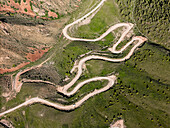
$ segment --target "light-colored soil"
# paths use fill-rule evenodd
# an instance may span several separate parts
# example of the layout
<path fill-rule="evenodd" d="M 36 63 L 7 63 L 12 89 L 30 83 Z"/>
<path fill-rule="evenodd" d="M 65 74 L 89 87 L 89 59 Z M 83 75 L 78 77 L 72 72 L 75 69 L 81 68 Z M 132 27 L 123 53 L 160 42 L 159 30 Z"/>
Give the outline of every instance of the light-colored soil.
<path fill-rule="evenodd" d="M 6 55 L 10 55 L 13 56 L 18 59 L 22 59 L 24 58 L 20 55 L 16 53 L 4 48 L 0 48 L 0 50 L 6 54 Z"/>
<path fill-rule="evenodd" d="M 126 128 L 126 126 L 124 124 L 124 120 L 123 119 L 121 120 L 116 121 L 113 125 L 111 123 L 110 128 Z"/>
<path fill-rule="evenodd" d="M 1 123 L 7 127 L 8 128 L 14 128 L 11 123 L 11 122 L 8 121 L 4 119 L 2 119 L 1 121 L 0 119 L 0 123 Z"/>

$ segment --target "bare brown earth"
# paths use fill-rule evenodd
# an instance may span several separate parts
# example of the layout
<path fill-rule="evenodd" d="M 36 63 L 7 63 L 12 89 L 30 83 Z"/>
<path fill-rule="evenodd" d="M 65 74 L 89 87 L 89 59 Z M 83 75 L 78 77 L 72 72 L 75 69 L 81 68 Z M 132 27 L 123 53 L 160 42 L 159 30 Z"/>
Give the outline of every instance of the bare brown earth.
<path fill-rule="evenodd" d="M 15 13 L 15 12 L 18 13 L 22 13 L 28 15 L 33 16 L 33 17 L 37 15 L 31 10 L 30 1 L 31 0 L 26 0 L 26 2 L 25 2 L 22 0 L 21 1 L 20 5 L 19 3 L 15 3 L 14 0 L 9 0 L 5 5 L 1 4 L 2 5 L 0 9 L 0 11 L 10 12 Z M 27 11 L 24 10 L 27 9 Z"/>
<path fill-rule="evenodd" d="M 16 2 L 13 0 L 5 1 L 7 0 L 2 0 L 1 4 L 0 2 L 1 9 L 0 7 L 0 12 L 4 12 L 19 13 L 28 15 L 34 17 L 45 19 L 50 19 L 51 17 L 54 18 L 59 18 L 58 13 L 63 14 L 65 14 L 71 11 L 73 11 L 73 7 L 78 7 L 78 4 L 82 1 L 80 0 L 75 1 L 65 0 L 51 0 L 53 1 L 48 0 L 44 0 L 40 1 L 36 0 L 26 0 L 24 3 L 24 0 L 21 0 L 21 2 Z M 72 7 L 69 7 L 70 6 Z M 49 13 L 46 13 L 47 12 Z"/>
<path fill-rule="evenodd" d="M 8 72 L 12 72 L 17 70 L 25 66 L 26 65 L 27 65 L 31 62 L 25 62 L 23 63 L 22 63 L 15 67 L 8 69 L 1 69 L 0 67 L 0 74 L 3 74 Z"/>
<path fill-rule="evenodd" d="M 47 48 L 44 50 L 32 48 L 30 47 L 29 49 L 33 50 L 33 53 L 27 53 L 27 54 L 26 58 L 32 62 L 34 62 L 39 59 L 43 56 L 45 52 L 48 52 L 49 48 Z"/>
<path fill-rule="evenodd" d="M 42 18 L 42 19 L 46 18 L 48 19 L 52 17 L 55 18 L 59 18 L 59 15 L 64 15 L 73 11 L 74 11 L 81 2 L 81 0 L 73 1 L 75 0 L 42 0 L 41 2 L 38 0 L 26 0 L 26 2 L 21 0 L 21 2 L 12 0 L 7 1 L 5 0 L 0 0 L 0 14 L 4 14 L 0 18 L 0 74 L 15 71 L 30 63 L 27 61 L 33 62 L 41 58 L 46 51 L 47 53 L 49 49 L 57 42 L 57 36 L 61 33 L 61 29 L 65 23 L 69 20 L 69 17 L 55 20 L 47 21 L 43 21 L 43 24 L 40 24 L 33 20 L 28 20 L 27 18 L 31 17 L 35 17 L 39 19 Z M 8 17 L 11 21 L 5 21 L 4 18 Z M 11 12 L 18 17 L 12 17 Z M 32 23 L 27 25 L 27 22 Z M 26 19 L 26 23 L 25 22 Z"/>
<path fill-rule="evenodd" d="M 50 17 L 58 18 L 58 15 L 56 13 L 49 11 L 48 14 L 49 18 Z"/>
<path fill-rule="evenodd" d="M 19 13 L 29 15 L 33 17 L 37 16 L 36 13 L 36 12 L 33 11 L 35 10 L 32 10 L 30 5 L 31 3 L 37 5 L 34 1 L 29 0 L 25 0 L 27 1 L 25 2 L 22 0 L 21 1 L 20 5 L 19 3 L 15 3 L 14 0 L 10 0 L 9 2 L 7 1 L 6 5 L 2 5 L 1 3 L 2 7 L 1 6 L 0 11 L 15 13 Z M 56 13 L 49 11 L 48 13 L 49 17 L 59 18 L 58 17 L 58 15 Z M 43 17 L 44 20 L 44 18 L 46 19 L 48 18 Z M 39 17 L 40 16 L 36 17 L 39 18 Z"/>
<path fill-rule="evenodd" d="M 33 51 L 33 53 L 31 52 L 27 53 L 26 57 L 27 59 L 28 60 L 32 62 L 34 62 L 39 59 L 44 55 L 44 53 L 48 52 L 49 48 L 45 48 L 44 50 L 40 49 L 33 48 L 29 47 L 29 49 Z M 12 72 L 17 70 L 31 63 L 29 62 L 24 62 L 20 64 L 15 67 L 9 68 L 10 69 L 6 68 L 2 69 L 4 68 L 0 68 L 0 74 L 3 74 L 8 72 Z"/>
<path fill-rule="evenodd" d="M 30 61 L 33 62 L 39 59 L 43 56 L 43 54 L 49 50 L 49 47 L 51 47 L 55 44 L 57 40 L 56 39 L 57 35 L 60 33 L 60 29 L 62 26 L 68 19 L 62 19 L 64 20 L 55 21 L 51 21 L 48 25 L 44 25 L 28 26 L 15 24 L 13 25 L 8 23 L 0 22 L 0 69 L 10 69 L 10 71 L 14 71 L 14 67 L 24 62 Z M 1 73 L 6 71 L 3 70 Z M 20 67 L 22 66 L 17 66 Z"/>

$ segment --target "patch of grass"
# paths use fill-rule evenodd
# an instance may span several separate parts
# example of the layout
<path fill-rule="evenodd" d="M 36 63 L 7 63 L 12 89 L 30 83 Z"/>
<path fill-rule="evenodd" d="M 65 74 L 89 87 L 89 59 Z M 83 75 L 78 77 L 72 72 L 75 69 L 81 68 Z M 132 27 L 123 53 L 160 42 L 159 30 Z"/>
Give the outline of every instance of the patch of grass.
<path fill-rule="evenodd" d="M 168 117 L 167 119 L 164 115 L 168 114 L 168 102 L 167 97 L 169 97 L 170 92 L 169 94 L 168 86 L 166 85 L 164 85 L 152 79 L 147 76 L 147 73 L 143 72 L 141 72 L 130 65 L 128 65 L 124 64 L 127 66 L 121 66 L 119 70 L 118 68 L 118 71 L 120 75 L 119 77 L 118 84 L 121 88 L 119 88 L 119 89 L 128 100 L 139 107 L 140 106 L 144 109 L 151 112 L 150 116 L 151 115 L 155 118 L 154 116 L 158 116 L 162 121 L 159 121 L 160 124 L 165 127 L 169 126 L 170 125 L 168 122 L 164 122 L 163 120 L 165 120 L 167 121 Z M 155 122 L 151 125 L 148 126 L 152 127 L 159 127 L 155 125 L 159 122 Z M 147 116 L 143 116 L 145 121 L 148 122 L 149 120 Z M 140 116 L 139 111 L 138 111 L 136 116 Z M 143 124 L 143 127 L 145 127 L 146 123 Z M 161 115 L 157 114 L 160 113 Z"/>
<path fill-rule="evenodd" d="M 106 1 L 99 11 L 91 20 L 90 24 L 81 26 L 77 29 L 75 34 L 73 35 L 79 35 L 80 37 L 87 38 L 96 38 L 98 37 L 105 32 L 108 28 L 110 26 L 118 22 L 119 20 L 118 9 L 114 3 L 112 2 L 114 1 L 109 0 L 107 1 Z M 113 39 L 113 36 L 110 35 L 112 34 L 108 35 L 109 36 Z M 106 40 L 108 38 L 107 36 Z"/>
<path fill-rule="evenodd" d="M 27 9 L 25 7 L 24 11 L 27 12 Z"/>
<path fill-rule="evenodd" d="M 158 81 L 166 84 L 170 84 L 169 77 L 170 71 L 168 70 L 166 70 L 170 68 L 169 62 L 170 60 L 169 52 L 170 54 L 170 52 L 164 49 L 159 46 L 155 46 L 152 44 L 148 42 L 143 46 L 143 47 L 139 49 L 132 58 L 127 62 L 134 65 L 134 67 L 138 69 L 146 72 L 155 79 L 158 80 Z"/>
<path fill-rule="evenodd" d="M 56 68 L 60 75 L 63 76 L 67 76 L 65 75 L 69 76 L 70 75 L 70 71 L 72 68 L 76 59 L 81 55 L 86 53 L 92 50 L 93 48 L 93 50 L 98 48 L 98 46 L 91 44 L 89 44 L 85 42 L 73 42 L 70 44 L 66 46 L 68 47 L 65 47 L 63 51 L 61 51 L 60 55 L 53 58 L 55 62 Z"/>

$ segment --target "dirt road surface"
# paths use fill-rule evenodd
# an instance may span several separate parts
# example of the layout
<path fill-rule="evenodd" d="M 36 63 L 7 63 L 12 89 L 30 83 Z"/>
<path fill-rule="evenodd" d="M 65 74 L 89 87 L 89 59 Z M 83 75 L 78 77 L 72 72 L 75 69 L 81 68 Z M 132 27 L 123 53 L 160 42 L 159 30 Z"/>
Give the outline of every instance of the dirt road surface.
<path fill-rule="evenodd" d="M 120 53 L 124 51 L 127 47 L 135 41 L 138 41 L 133 47 L 130 51 L 125 57 L 121 58 L 115 58 L 117 59 L 104 57 L 102 56 L 92 55 L 82 58 L 76 66 L 78 69 L 76 76 L 74 77 L 72 81 L 64 86 L 59 86 L 58 85 L 57 90 L 65 95 L 70 96 L 74 94 L 84 85 L 88 83 L 93 81 L 104 80 L 108 80 L 108 84 L 104 87 L 100 89 L 96 89 L 92 92 L 88 94 L 81 99 L 75 103 L 71 105 L 64 105 L 56 103 L 53 103 L 47 100 L 42 99 L 37 97 L 33 98 L 32 98 L 17 106 L 4 112 L 0 113 L 0 116 L 2 116 L 13 111 L 22 107 L 25 106 L 35 103 L 39 103 L 54 107 L 54 108 L 62 110 L 72 110 L 80 106 L 87 100 L 95 95 L 108 90 L 109 88 L 113 86 L 116 80 L 117 79 L 115 75 L 103 77 L 97 77 L 86 80 L 78 84 L 75 87 L 72 91 L 68 92 L 66 91 L 71 87 L 75 84 L 75 83 L 80 77 L 83 71 L 82 68 L 86 61 L 94 59 L 97 60 L 103 60 L 113 62 L 121 62 L 126 60 L 130 58 L 134 52 L 136 48 L 140 46 L 141 44 L 147 40 L 146 38 L 138 36 L 131 38 L 133 39 L 124 46 L 124 47 L 117 51 L 116 52 L 116 48 L 133 27 L 133 24 L 129 23 L 119 23 L 111 27 L 103 34 L 98 38 L 94 39 L 86 39 L 70 37 L 67 33 L 67 31 L 69 28 L 70 27 L 80 22 L 81 22 L 96 11 L 97 9 L 101 7 L 106 0 L 102 0 L 94 9 L 87 14 L 81 18 L 66 26 L 63 30 L 63 35 L 68 39 L 74 41 L 98 41 L 102 39 L 106 36 L 112 31 L 120 27 L 126 27 L 126 29 L 123 33 L 118 41 L 118 42 L 115 43 L 112 48 L 109 48 L 109 50 L 113 53 Z M 33 69 L 31 68 L 27 69 L 26 69 L 23 71 L 18 73 L 15 79 L 15 84 L 16 84 L 19 80 L 19 76 L 23 73 L 27 71 Z M 18 87 L 18 84 L 17 86 L 15 85 L 14 88 L 17 92 L 18 91 L 21 89 L 21 84 L 23 83 L 20 83 Z M 41 63 L 41 64 L 34 67 L 35 68 L 41 66 L 42 66 L 43 63 Z"/>

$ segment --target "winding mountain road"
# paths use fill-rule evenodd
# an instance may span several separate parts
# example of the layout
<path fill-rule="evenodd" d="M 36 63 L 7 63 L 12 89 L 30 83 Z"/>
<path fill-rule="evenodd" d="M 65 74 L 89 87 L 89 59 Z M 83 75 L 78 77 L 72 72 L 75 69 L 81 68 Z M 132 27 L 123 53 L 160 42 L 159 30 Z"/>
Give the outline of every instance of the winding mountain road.
<path fill-rule="evenodd" d="M 56 103 L 53 103 L 49 101 L 42 99 L 38 97 L 32 98 L 17 106 L 4 112 L 0 113 L 0 116 L 2 116 L 6 114 L 16 110 L 24 106 L 26 106 L 35 103 L 39 103 L 54 107 L 55 108 L 61 110 L 72 110 L 78 107 L 87 100 L 91 97 L 102 92 L 106 91 L 111 87 L 113 86 L 116 80 L 117 79 L 115 75 L 103 77 L 97 77 L 86 80 L 77 84 L 72 91 L 68 92 L 68 89 L 74 85 L 75 83 L 80 77 L 83 71 L 82 68 L 86 61 L 94 59 L 95 60 L 103 60 L 113 62 L 121 62 L 126 60 L 130 58 L 134 52 L 136 48 L 140 46 L 141 44 L 147 40 L 146 38 L 139 36 L 133 37 L 131 41 L 129 42 L 123 47 L 119 50 L 116 50 L 116 48 L 133 27 L 133 24 L 129 23 L 119 23 L 111 27 L 104 33 L 99 37 L 95 39 L 86 39 L 70 37 L 67 32 L 68 32 L 68 29 L 74 25 L 79 23 L 86 19 L 86 18 L 92 14 L 103 5 L 106 0 L 102 0 L 94 9 L 87 14 L 86 15 L 70 24 L 66 25 L 64 29 L 63 30 L 63 35 L 68 39 L 74 41 L 88 41 L 93 42 L 98 41 L 102 39 L 106 36 L 111 32 L 116 29 L 120 27 L 126 27 L 126 29 L 123 33 L 118 41 L 114 44 L 112 48 L 109 48 L 109 50 L 113 53 L 121 53 L 131 44 L 135 41 L 137 41 L 137 42 L 126 56 L 122 58 L 108 58 L 103 56 L 93 55 L 92 55 L 82 58 L 74 68 L 78 68 L 77 74 L 76 75 L 72 80 L 72 81 L 67 84 L 63 86 L 57 86 L 57 90 L 65 95 L 70 96 L 74 95 L 81 87 L 88 83 L 93 81 L 106 80 L 108 81 L 108 84 L 102 88 L 98 89 L 96 89 L 92 92 L 91 92 L 75 103 L 71 105 L 64 105 Z M 22 71 L 21 73 L 18 75 L 21 75 Z M 42 82 L 41 80 L 38 82 Z M 20 85 L 19 88 L 21 88 Z"/>

